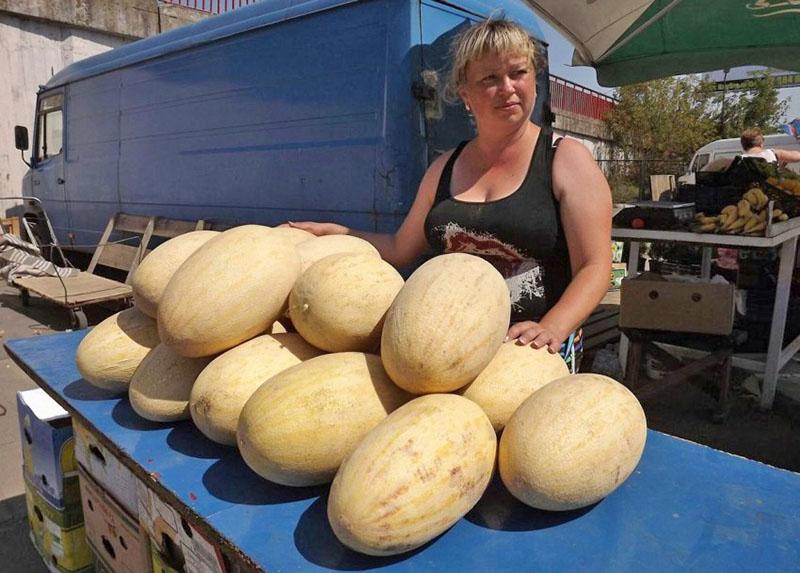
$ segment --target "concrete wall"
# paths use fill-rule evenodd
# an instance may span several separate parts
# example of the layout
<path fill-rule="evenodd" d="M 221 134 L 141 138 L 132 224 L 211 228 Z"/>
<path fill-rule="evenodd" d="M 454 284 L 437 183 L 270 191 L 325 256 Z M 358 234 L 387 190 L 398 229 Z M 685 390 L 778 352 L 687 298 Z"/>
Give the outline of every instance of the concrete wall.
<path fill-rule="evenodd" d="M 21 180 L 27 168 L 20 158 L 20 152 L 14 148 L 13 127 L 19 124 L 28 127 L 31 138 L 36 100 L 35 95 L 40 84 L 44 83 L 56 72 L 76 61 L 126 43 L 129 39 L 100 32 L 13 16 L 0 11 L 0 77 L 9 81 L 0 81 L 0 124 L 0 197 L 20 196 L 21 192 Z M 3 200 L 0 204 L 0 213 L 4 213 L 14 203 Z M 24 155 L 29 158 L 29 151 Z"/>
<path fill-rule="evenodd" d="M 74 62 L 119 46 L 139 38 L 155 34 L 161 29 L 165 31 L 207 17 L 204 13 L 180 6 L 158 3 L 154 0 L 0 0 L 0 115 L 0 197 L 13 197 L 21 194 L 23 176 L 27 169 L 14 145 L 13 128 L 16 124 L 28 127 L 32 145 L 34 112 L 38 87 L 43 84 L 55 73 Z M 3 199 L 0 203 L 0 214 L 4 213 L 15 204 Z"/>
<path fill-rule="evenodd" d="M 611 135 L 603 122 L 561 110 L 554 110 L 555 115 L 554 130 L 554 135 L 580 140 L 592 153 L 595 159 L 608 159 L 615 156 Z"/>
<path fill-rule="evenodd" d="M 136 38 L 146 37 L 158 33 L 158 6 L 155 0 L 0 0 L 0 10 L 22 17 L 32 18 L 77 27 L 103 31 L 108 34 Z"/>

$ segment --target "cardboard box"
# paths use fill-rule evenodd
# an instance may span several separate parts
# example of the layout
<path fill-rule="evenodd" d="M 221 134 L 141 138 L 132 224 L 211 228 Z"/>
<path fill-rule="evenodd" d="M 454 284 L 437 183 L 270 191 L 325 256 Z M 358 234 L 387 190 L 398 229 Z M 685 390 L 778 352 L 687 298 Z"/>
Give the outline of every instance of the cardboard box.
<path fill-rule="evenodd" d="M 146 573 L 151 571 L 151 560 L 147 536 L 136 519 L 121 506 L 96 482 L 79 466 L 80 483 L 87 540 L 93 552 L 101 563 L 101 568 L 112 573 Z"/>
<path fill-rule="evenodd" d="M 707 281 L 701 282 L 685 282 L 674 280 L 667 280 L 651 273 L 644 273 L 637 278 L 622 280 L 619 326 L 623 328 L 630 328 L 660 330 L 679 332 L 727 335 L 732 331 L 734 316 L 734 285 Z"/>
<path fill-rule="evenodd" d="M 65 482 L 77 488 L 77 469 L 74 452 L 74 440 L 70 416 L 63 408 L 41 389 L 17 392 L 17 404 L 21 438 L 24 471 L 50 504 L 63 509 L 65 505 Z M 68 476 L 76 479 L 64 481 Z M 77 490 L 66 496 L 77 494 Z"/>
<path fill-rule="evenodd" d="M 221 549 L 206 539 L 173 508 L 160 499 L 157 494 L 142 482 L 138 480 L 139 516 L 142 525 L 149 535 L 151 545 L 155 547 L 151 554 L 154 564 L 162 563 L 168 566 L 163 570 L 168 573 L 172 570 L 181 570 L 187 573 L 228 573 Z"/>
<path fill-rule="evenodd" d="M 138 509 L 136 479 L 132 471 L 128 468 L 105 447 L 99 441 L 84 425 L 74 419 L 73 426 L 75 438 L 75 457 L 82 468 L 109 494 L 133 516 L 138 518 Z"/>
<path fill-rule="evenodd" d="M 29 477 L 25 475 L 26 502 L 31 536 L 38 553 L 42 556 L 44 563 L 50 570 L 65 573 L 87 573 L 93 570 L 94 559 L 91 553 L 86 537 L 83 516 L 78 492 L 77 505 L 69 498 L 66 509 L 56 507 L 49 503 Z M 77 475 L 68 479 L 78 482 Z"/>
<path fill-rule="evenodd" d="M 627 276 L 627 263 L 612 263 L 612 267 L 610 281 L 610 289 L 617 289 L 621 288 L 621 284 L 623 279 Z"/>

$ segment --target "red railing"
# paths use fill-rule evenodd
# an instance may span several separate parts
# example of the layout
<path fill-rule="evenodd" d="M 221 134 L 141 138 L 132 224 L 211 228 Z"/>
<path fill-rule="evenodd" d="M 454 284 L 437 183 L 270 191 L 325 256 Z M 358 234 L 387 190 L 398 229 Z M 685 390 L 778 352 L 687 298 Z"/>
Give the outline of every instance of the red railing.
<path fill-rule="evenodd" d="M 572 113 L 593 119 L 602 120 L 605 114 L 616 106 L 616 100 L 606 95 L 556 76 L 550 75 L 550 102 L 551 108 L 554 112 L 561 111 Z"/>
<path fill-rule="evenodd" d="M 168 3 L 179 5 L 198 10 L 215 14 L 220 14 L 247 5 L 253 4 L 258 0 L 162 0 Z"/>

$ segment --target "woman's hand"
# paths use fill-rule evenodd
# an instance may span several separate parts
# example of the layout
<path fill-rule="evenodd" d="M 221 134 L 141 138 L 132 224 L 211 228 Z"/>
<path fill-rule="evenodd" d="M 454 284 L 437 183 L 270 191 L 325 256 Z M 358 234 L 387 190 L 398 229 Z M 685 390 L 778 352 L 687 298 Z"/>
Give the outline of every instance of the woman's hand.
<path fill-rule="evenodd" d="M 531 321 L 525 321 L 514 324 L 510 327 L 506 338 L 506 342 L 515 340 L 524 345 L 530 344 L 532 347 L 538 349 L 546 346 L 551 355 L 559 352 L 562 344 L 567 337 L 567 334 L 561 334 L 543 324 Z"/>
<path fill-rule="evenodd" d="M 349 233 L 350 229 L 347 227 L 336 223 L 304 222 L 292 222 L 290 221 L 279 226 L 284 227 L 291 227 L 300 229 L 311 233 L 317 236 L 330 235 L 344 235 Z"/>

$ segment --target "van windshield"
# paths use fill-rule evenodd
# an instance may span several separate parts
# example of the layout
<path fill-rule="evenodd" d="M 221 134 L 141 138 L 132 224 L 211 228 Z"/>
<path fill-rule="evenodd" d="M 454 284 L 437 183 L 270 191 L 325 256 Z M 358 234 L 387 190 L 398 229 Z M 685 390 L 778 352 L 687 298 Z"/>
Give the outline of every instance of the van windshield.
<path fill-rule="evenodd" d="M 691 172 L 698 172 L 709 162 L 710 154 L 706 153 L 696 155 L 691 168 Z"/>

